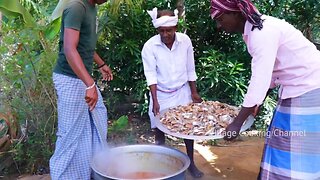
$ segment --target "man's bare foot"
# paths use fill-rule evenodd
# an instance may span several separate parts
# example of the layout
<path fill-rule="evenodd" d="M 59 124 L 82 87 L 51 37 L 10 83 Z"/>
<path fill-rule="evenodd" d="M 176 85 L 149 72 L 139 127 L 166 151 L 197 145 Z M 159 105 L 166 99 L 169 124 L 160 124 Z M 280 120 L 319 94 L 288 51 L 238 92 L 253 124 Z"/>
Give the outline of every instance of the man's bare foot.
<path fill-rule="evenodd" d="M 196 178 L 200 178 L 205 174 L 199 170 L 195 165 L 196 164 L 190 164 L 189 168 L 188 169 L 192 177 Z"/>
<path fill-rule="evenodd" d="M 165 143 L 165 141 L 163 140 L 155 140 L 155 144 L 158 145 L 164 145 Z"/>

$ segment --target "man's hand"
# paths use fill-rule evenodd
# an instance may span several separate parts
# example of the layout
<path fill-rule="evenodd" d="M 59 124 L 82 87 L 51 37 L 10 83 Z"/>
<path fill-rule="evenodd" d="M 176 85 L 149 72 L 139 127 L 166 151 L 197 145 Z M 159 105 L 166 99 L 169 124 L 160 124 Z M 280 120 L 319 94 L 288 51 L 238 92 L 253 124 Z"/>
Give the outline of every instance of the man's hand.
<path fill-rule="evenodd" d="M 225 133 L 224 139 L 227 140 L 232 140 L 236 138 L 238 136 L 242 126 L 244 122 L 248 117 L 249 115 L 253 114 L 254 110 L 255 110 L 256 106 L 252 106 L 254 107 L 242 107 L 238 115 L 234 120 L 234 121 L 227 126 Z"/>
<path fill-rule="evenodd" d="M 227 127 L 225 131 L 225 133 L 224 140 L 228 140 L 229 141 L 235 139 L 239 134 L 242 124 L 239 123 L 234 121 L 235 122 L 230 123 Z"/>
<path fill-rule="evenodd" d="M 199 103 L 203 101 L 199 94 L 197 93 L 192 93 L 191 96 L 193 102 L 195 103 Z"/>
<path fill-rule="evenodd" d="M 98 98 L 97 90 L 96 86 L 94 86 L 91 88 L 86 90 L 86 93 L 85 100 L 89 107 L 90 112 L 91 111 L 95 108 Z"/>
<path fill-rule="evenodd" d="M 111 70 L 109 66 L 105 65 L 103 66 L 99 69 L 102 74 L 104 82 L 105 81 L 109 81 L 113 80 L 113 75 Z"/>

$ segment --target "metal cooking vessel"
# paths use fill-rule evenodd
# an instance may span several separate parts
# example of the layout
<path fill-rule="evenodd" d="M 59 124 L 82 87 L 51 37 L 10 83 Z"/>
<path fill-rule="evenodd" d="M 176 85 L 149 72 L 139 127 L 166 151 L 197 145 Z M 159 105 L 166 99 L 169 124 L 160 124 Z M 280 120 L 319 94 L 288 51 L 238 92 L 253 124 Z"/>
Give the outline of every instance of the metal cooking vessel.
<path fill-rule="evenodd" d="M 154 145 L 128 145 L 119 147 L 111 148 L 95 155 L 92 162 L 93 175 L 93 179 L 98 180 L 122 180 L 126 179 L 120 176 L 122 174 L 138 172 L 145 172 L 156 173 L 164 176 L 152 178 L 150 177 L 144 180 L 185 180 L 186 176 L 185 173 L 190 164 L 190 161 L 187 155 L 178 150 L 169 147 Z"/>

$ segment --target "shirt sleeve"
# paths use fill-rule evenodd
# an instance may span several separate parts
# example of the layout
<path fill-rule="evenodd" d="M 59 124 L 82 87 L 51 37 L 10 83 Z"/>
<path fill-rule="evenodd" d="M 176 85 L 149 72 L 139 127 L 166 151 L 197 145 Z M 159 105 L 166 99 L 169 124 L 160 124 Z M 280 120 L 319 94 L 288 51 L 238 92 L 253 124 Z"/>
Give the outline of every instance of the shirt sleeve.
<path fill-rule="evenodd" d="M 270 85 L 272 86 L 272 75 L 278 49 L 279 48 L 280 34 L 276 29 L 272 29 L 265 27 L 261 30 L 254 30 L 249 37 L 247 45 L 248 46 L 248 50 L 252 57 L 251 68 L 252 74 L 250 79 L 250 83 L 248 87 L 247 92 L 244 98 L 243 107 L 251 107 L 262 104 Z"/>
<path fill-rule="evenodd" d="M 152 49 L 150 45 L 146 43 L 143 48 L 142 51 L 142 59 L 144 71 L 145 76 L 147 81 L 147 85 L 150 86 L 150 85 L 157 84 L 157 77 L 156 64 L 156 60 L 153 54 L 153 53 Z"/>
<path fill-rule="evenodd" d="M 188 44 L 187 55 L 187 71 L 188 81 L 196 81 L 197 77 L 196 75 L 195 68 L 194 53 L 192 43 L 190 39 L 191 38 L 187 38 L 188 43 L 186 44 Z"/>
<path fill-rule="evenodd" d="M 77 2 L 73 2 L 64 10 L 63 14 L 64 22 L 64 28 L 69 28 L 74 29 L 80 31 L 81 26 L 82 22 L 83 19 L 86 12 L 85 13 L 85 8 L 81 3 Z"/>

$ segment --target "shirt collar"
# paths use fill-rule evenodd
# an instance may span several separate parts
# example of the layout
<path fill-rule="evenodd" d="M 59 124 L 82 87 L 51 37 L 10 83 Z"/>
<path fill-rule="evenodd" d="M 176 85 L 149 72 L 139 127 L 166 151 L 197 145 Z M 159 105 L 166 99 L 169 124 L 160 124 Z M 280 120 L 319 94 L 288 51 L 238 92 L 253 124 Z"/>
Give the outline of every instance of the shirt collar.
<path fill-rule="evenodd" d="M 246 21 L 245 24 L 243 36 L 248 36 L 251 31 L 252 31 L 253 25 L 248 21 Z M 261 17 L 263 20 L 263 22 L 266 18 L 266 15 L 262 15 Z"/>
<path fill-rule="evenodd" d="M 174 43 L 177 43 L 175 42 L 180 43 L 182 41 L 181 37 L 177 35 L 179 34 L 175 33 L 175 39 Z M 161 38 L 159 34 L 158 33 L 157 41 L 154 43 L 157 45 L 162 45 L 163 43 L 161 40 Z"/>

